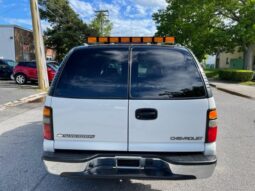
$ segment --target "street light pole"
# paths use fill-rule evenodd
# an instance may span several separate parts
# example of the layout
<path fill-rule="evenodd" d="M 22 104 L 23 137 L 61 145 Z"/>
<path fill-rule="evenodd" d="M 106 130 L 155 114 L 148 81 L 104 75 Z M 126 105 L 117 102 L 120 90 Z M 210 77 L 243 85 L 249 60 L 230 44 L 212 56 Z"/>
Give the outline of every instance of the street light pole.
<path fill-rule="evenodd" d="M 38 77 L 39 88 L 44 91 L 48 90 L 49 86 L 48 76 L 46 63 L 45 52 L 41 27 L 39 11 L 38 6 L 38 1 L 36 0 L 30 0 L 30 4 L 32 19 L 33 29 L 33 33 L 35 48 L 36 61 Z"/>

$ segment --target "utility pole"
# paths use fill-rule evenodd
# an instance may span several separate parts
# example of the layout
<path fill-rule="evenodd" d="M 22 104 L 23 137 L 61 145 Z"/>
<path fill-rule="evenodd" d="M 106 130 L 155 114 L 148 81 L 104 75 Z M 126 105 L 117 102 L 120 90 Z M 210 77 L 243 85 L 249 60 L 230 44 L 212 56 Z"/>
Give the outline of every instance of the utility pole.
<path fill-rule="evenodd" d="M 104 16 L 109 16 L 109 11 L 107 10 L 97 10 L 99 11 L 94 11 L 99 14 L 100 18 L 100 33 L 103 37 L 103 26 L 104 22 L 103 24 L 104 18 Z"/>
<path fill-rule="evenodd" d="M 33 33 L 35 49 L 36 61 L 38 77 L 39 88 L 44 91 L 48 90 L 49 86 L 48 76 L 46 63 L 45 52 L 41 27 L 39 11 L 38 6 L 38 1 L 36 0 L 30 0 L 30 4 L 32 19 L 33 29 Z"/>

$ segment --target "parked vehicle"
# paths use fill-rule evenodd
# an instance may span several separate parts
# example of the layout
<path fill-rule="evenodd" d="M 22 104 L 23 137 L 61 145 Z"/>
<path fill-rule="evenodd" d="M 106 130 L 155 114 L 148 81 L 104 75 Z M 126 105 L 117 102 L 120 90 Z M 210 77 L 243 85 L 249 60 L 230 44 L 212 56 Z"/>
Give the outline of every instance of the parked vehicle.
<path fill-rule="evenodd" d="M 15 61 L 7 59 L 0 59 L 0 79 L 11 79 L 11 76 L 13 72 L 13 68 L 15 67 L 16 63 Z"/>
<path fill-rule="evenodd" d="M 47 66 L 51 68 L 56 71 L 59 69 L 59 65 L 55 65 L 57 64 L 54 62 L 47 62 Z"/>
<path fill-rule="evenodd" d="M 38 81 L 38 77 L 36 65 L 36 62 L 19 62 L 15 68 L 14 67 L 13 73 L 14 79 L 16 83 L 22 85 L 22 84 L 26 84 L 27 81 Z M 52 64 L 47 64 L 48 77 L 50 82 L 52 81 L 54 77 L 57 70 L 57 68 L 56 67 L 51 65 Z"/>
<path fill-rule="evenodd" d="M 178 46 L 113 44 L 109 45 L 98 45 L 74 48 L 67 56 L 61 66 L 46 99 L 43 115 L 44 130 L 43 161 L 49 173 L 62 176 L 135 178 L 176 179 L 187 179 L 206 178 L 212 175 L 216 165 L 216 151 L 217 117 L 215 102 L 207 80 L 202 69 L 191 51 L 184 47 Z"/>
<path fill-rule="evenodd" d="M 47 63 L 49 63 L 57 67 L 61 66 L 59 65 L 61 64 L 55 61 L 47 61 Z"/>

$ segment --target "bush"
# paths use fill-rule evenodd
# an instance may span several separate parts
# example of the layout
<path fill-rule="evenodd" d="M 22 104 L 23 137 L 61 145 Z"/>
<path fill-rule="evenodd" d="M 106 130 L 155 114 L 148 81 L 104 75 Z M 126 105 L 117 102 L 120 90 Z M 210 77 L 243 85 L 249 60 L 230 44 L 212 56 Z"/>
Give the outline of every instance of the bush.
<path fill-rule="evenodd" d="M 253 76 L 253 71 L 249 70 L 238 70 L 230 69 L 226 69 L 224 70 L 220 70 L 219 73 L 219 77 L 221 80 L 234 81 L 243 82 L 252 80 Z"/>
<path fill-rule="evenodd" d="M 207 78 L 213 78 L 217 76 L 218 76 L 219 72 L 219 70 L 205 70 L 205 75 L 206 73 Z"/>

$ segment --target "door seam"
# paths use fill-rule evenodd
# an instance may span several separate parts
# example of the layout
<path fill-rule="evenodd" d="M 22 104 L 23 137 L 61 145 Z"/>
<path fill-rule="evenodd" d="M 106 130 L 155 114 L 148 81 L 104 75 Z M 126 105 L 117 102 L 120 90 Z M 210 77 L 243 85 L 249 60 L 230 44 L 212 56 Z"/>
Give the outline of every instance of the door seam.
<path fill-rule="evenodd" d="M 131 83 L 131 72 L 132 56 L 132 48 L 130 45 L 129 50 L 128 66 L 128 106 L 127 110 L 128 108 L 127 117 L 128 117 L 127 122 L 127 152 L 129 152 L 129 119 L 130 121 L 129 116 L 129 109 L 130 99 Z"/>

